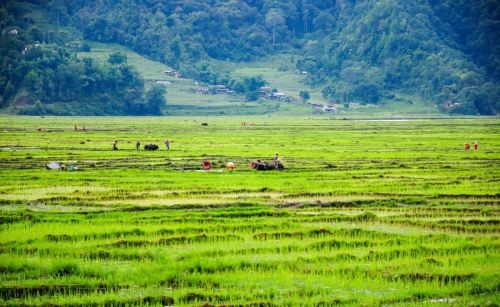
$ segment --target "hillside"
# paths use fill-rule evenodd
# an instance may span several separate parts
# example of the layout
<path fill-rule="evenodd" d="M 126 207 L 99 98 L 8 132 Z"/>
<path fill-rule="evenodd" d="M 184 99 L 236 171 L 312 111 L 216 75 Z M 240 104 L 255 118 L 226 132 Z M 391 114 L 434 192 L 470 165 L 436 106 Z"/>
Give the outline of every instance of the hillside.
<path fill-rule="evenodd" d="M 163 114 L 260 114 L 274 112 L 304 113 L 305 107 L 263 99 L 258 89 L 265 85 L 299 98 L 300 92 L 308 92 L 312 103 L 335 104 L 338 110 L 360 105 L 372 110 L 387 107 L 403 112 L 416 106 L 412 101 L 434 113 L 436 108 L 443 113 L 496 115 L 500 109 L 500 10 L 493 0 L 455 1 L 348 0 L 326 1 L 308 0 L 210 1 L 129 1 L 99 2 L 55 0 L 51 1 L 11 1 L 0 4 L 2 36 L 2 77 L 0 81 L 1 107 L 11 110 L 38 102 L 43 109 L 46 104 L 60 105 L 63 114 L 69 104 L 81 114 L 86 114 L 91 110 L 105 114 L 119 109 L 122 114 L 142 112 L 146 114 L 158 112 L 158 107 L 148 107 L 146 90 L 151 83 L 148 73 L 157 74 L 158 70 L 141 73 L 147 86 L 141 89 L 141 81 L 129 84 L 130 78 L 110 83 L 123 85 L 123 90 L 116 88 L 110 96 L 104 88 L 73 91 L 76 95 L 63 95 L 57 88 L 71 88 L 80 83 L 58 78 L 65 70 L 40 64 L 51 49 L 67 50 L 62 62 L 69 67 L 83 65 L 70 57 L 72 52 L 91 49 L 91 56 L 99 51 L 83 43 L 84 39 L 109 44 L 120 44 L 143 56 L 179 71 L 184 78 L 177 80 L 164 80 L 176 85 L 167 88 L 167 107 L 161 107 Z M 204 96 L 193 94 L 194 79 L 201 86 L 222 85 L 236 95 L 230 97 L 219 95 Z M 109 96 L 114 108 L 105 108 L 94 101 L 103 95 Z M 135 88 L 129 105 L 121 103 L 120 97 L 130 96 L 127 88 Z M 28 62 L 24 55 L 26 47 L 47 52 L 30 52 L 32 60 Z M 113 69 L 106 64 L 101 67 L 93 67 L 94 72 Z M 107 72 L 106 76 L 117 78 L 124 75 Z M 78 105 L 93 105 L 90 109 Z M 24 67 L 13 72 L 13 67 Z"/>
<path fill-rule="evenodd" d="M 165 97 L 169 104 L 164 111 L 168 115 L 253 115 L 274 113 L 309 114 L 312 108 L 304 104 L 284 104 L 277 109 L 276 101 L 261 99 L 257 102 L 246 102 L 243 96 L 239 95 L 215 94 L 202 94 L 197 91 L 201 83 L 191 78 L 184 77 L 178 78 L 161 72 L 174 69 L 159 62 L 148 59 L 127 48 L 117 44 L 111 44 L 92 42 L 88 42 L 91 52 L 78 52 L 77 57 L 82 58 L 88 57 L 102 63 L 106 62 L 110 54 L 117 52 L 125 54 L 130 65 L 134 67 L 143 79 L 147 88 L 159 83 L 166 88 Z M 260 68 L 268 62 L 248 64 L 244 63 L 237 65 L 231 62 L 214 61 L 213 65 L 221 66 L 234 73 L 235 77 L 248 77 L 254 75 L 262 75 L 269 81 L 269 85 L 284 90 L 291 95 L 298 96 L 298 91 L 292 89 L 301 87 L 306 90 L 314 91 L 311 87 L 305 84 L 303 78 L 297 78 L 297 74 L 290 72 L 280 73 L 273 79 L 271 75 L 278 70 L 274 67 L 269 67 L 264 70 Z M 313 96 L 321 97 L 320 92 Z M 280 82 L 283 78 L 287 82 Z"/>

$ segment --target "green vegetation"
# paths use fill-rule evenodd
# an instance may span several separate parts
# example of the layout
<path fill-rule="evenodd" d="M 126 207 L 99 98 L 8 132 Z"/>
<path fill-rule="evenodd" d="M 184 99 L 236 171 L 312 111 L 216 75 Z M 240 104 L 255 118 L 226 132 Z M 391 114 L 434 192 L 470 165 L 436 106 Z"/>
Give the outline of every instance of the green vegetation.
<path fill-rule="evenodd" d="M 105 44 L 94 42 L 89 42 L 92 51 L 77 53 L 78 58 L 90 57 L 97 62 L 105 63 L 110 54 L 117 52 L 127 54 L 128 63 L 136 69 L 144 80 L 146 89 L 159 82 L 167 89 L 166 98 L 168 106 L 163 112 L 168 115 L 195 115 L 201 113 L 207 115 L 253 115 L 274 113 L 287 114 L 311 114 L 311 109 L 305 105 L 295 104 L 283 104 L 279 105 L 276 101 L 261 99 L 257 102 L 248 102 L 242 94 L 246 91 L 244 79 L 252 80 L 252 76 L 263 76 L 265 80 L 269 80 L 269 86 L 277 87 L 294 96 L 298 94 L 297 88 L 303 88 L 313 91 L 304 81 L 302 77 L 291 71 L 279 71 L 279 64 L 291 58 L 286 54 L 263 58 L 261 61 L 256 61 L 247 66 L 248 70 L 242 68 L 228 62 L 212 61 L 210 67 L 217 66 L 235 78 L 228 85 L 238 90 L 239 95 L 229 94 L 221 94 L 217 95 L 197 93 L 201 83 L 190 78 L 183 77 L 179 78 L 161 72 L 173 69 L 168 66 L 145 58 L 125 47 L 115 44 Z M 315 91 L 315 96 L 323 101 L 320 91 Z M 263 82 L 258 77 L 257 81 Z M 236 88 L 241 85 L 241 89 Z"/>
<path fill-rule="evenodd" d="M 70 53 L 68 49 L 59 47 L 55 44 L 47 44 L 33 43 L 36 35 L 31 32 L 19 34 L 18 30 L 14 28 L 2 34 L 1 41 L 0 55 L 3 60 L 3 74 L 0 78 L 0 87 L 4 89 L 0 106 L 7 106 L 10 100 L 15 101 L 11 108 L 14 113 L 33 115 L 72 115 L 79 114 L 102 115 L 110 114 L 119 115 L 131 114 L 136 115 L 159 115 L 165 103 L 163 96 L 152 101 L 148 98 L 154 93 L 144 93 L 144 82 L 134 68 L 128 65 L 126 55 L 121 53 L 111 53 L 106 63 L 98 63 L 89 58 L 79 59 Z"/>
<path fill-rule="evenodd" d="M 192 0 L 167 2 L 138 0 L 134 1 L 93 2 L 60 0 L 38 2 L 17 0 L 0 3 L 1 55 L 4 59 L 0 66 L 0 107 L 10 112 L 66 114 L 138 114 L 159 114 L 156 106 L 147 107 L 145 95 L 135 95 L 139 84 L 128 79 L 126 83 L 116 71 L 91 66 L 88 72 L 78 68 L 79 61 L 65 57 L 52 66 L 50 52 L 65 54 L 92 50 L 86 40 L 120 44 L 142 55 L 171 67 L 187 77 L 206 84 L 224 85 L 241 96 L 225 99 L 234 101 L 243 97 L 249 101 L 262 100 L 254 88 L 260 77 L 263 85 L 272 82 L 255 74 L 239 76 L 236 71 L 250 71 L 254 61 L 260 62 L 273 56 L 287 53 L 296 54 L 290 72 L 304 76 L 307 82 L 326 101 L 343 105 L 352 103 L 384 106 L 386 101 L 396 102 L 402 112 L 409 105 L 399 102 L 398 96 L 411 96 L 433 109 L 454 114 L 469 114 L 496 115 L 500 108 L 500 76 L 498 68 L 500 49 L 498 23 L 500 8 L 494 0 L 454 1 L 402 1 L 398 0 L 368 1 L 268 0 L 250 1 L 244 0 L 203 2 Z M 250 107 L 250 112 L 238 112 L 216 107 L 195 109 L 198 114 L 256 114 L 283 111 L 269 106 L 269 102 L 263 101 L 264 106 Z M 95 77 L 101 73 L 125 87 L 118 89 Z M 223 68 L 218 62 L 237 67 L 231 71 Z M 175 106 L 166 114 L 182 114 Z M 82 89 L 93 82 L 97 82 L 98 86 Z M 111 103 L 102 100 L 102 96 L 110 96 Z M 128 102 L 132 97 L 134 107 L 130 108 Z M 191 107 L 185 114 L 194 114 Z M 185 102 L 172 101 L 176 106 Z M 319 102 L 319 95 L 311 96 Z M 279 69 L 289 69 L 287 64 Z"/>
<path fill-rule="evenodd" d="M 494 1 L 388 1 L 361 1 L 340 13 L 340 18 L 347 18 L 347 22 L 340 21 L 334 30 L 327 34 L 327 39 L 315 41 L 326 44 L 322 50 L 313 49 L 298 63 L 299 67 L 312 73 L 309 80 L 312 84 L 331 83 L 324 88 L 324 95 L 344 102 L 353 100 L 368 103 L 377 103 L 381 97 L 391 97 L 394 90 L 418 95 L 426 100 L 434 102 L 450 113 L 477 114 L 496 114 L 500 108 L 500 98 L 498 66 L 499 35 L 494 20 L 498 20 L 500 10 Z"/>
<path fill-rule="evenodd" d="M 496 118 L 482 118 L 398 121 L 329 120 L 324 118 L 248 117 L 187 118 L 163 117 L 106 118 L 90 117 L 4 117 L 0 118 L 0 269 L 0 305 L 69 305 L 73 304 L 182 306 L 205 305 L 340 305 L 357 306 L 392 305 L 499 305 L 499 173 L 500 126 Z M 248 163 L 254 159 L 270 160 L 277 151 L 287 167 L 284 171 L 257 172 L 249 169 Z M 135 142 L 160 144 L 166 138 L 171 139 L 171 151 L 162 148 L 155 152 L 135 151 Z M 44 170 L 44 165 L 51 161 L 77 165 L 77 171 Z M 479 140 L 479 150 L 464 151 L 462 143 Z M 215 170 L 210 172 L 199 171 L 204 158 L 211 160 Z M 222 171 L 228 161 L 235 162 L 234 172 Z M 74 131 L 74 125 L 85 126 L 87 131 Z M 111 150 L 113 140 L 118 140 L 118 151 Z"/>

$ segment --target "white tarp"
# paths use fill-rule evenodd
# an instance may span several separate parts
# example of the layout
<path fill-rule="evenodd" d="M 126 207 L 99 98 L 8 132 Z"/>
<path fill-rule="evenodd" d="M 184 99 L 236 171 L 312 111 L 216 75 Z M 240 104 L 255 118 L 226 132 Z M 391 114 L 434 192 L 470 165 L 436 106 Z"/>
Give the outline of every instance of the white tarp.
<path fill-rule="evenodd" d="M 58 169 L 60 168 L 60 164 L 55 162 L 50 162 L 52 163 L 49 163 L 46 165 L 47 169 Z"/>

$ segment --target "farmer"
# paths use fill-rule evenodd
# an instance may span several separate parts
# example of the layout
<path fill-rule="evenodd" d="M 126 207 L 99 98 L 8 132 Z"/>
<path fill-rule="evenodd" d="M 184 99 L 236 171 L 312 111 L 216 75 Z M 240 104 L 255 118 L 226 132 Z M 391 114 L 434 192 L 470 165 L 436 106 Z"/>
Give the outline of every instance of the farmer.
<path fill-rule="evenodd" d="M 228 162 L 226 167 L 227 169 L 227 170 L 231 171 L 233 170 L 235 166 L 233 162 Z"/>
<path fill-rule="evenodd" d="M 167 150 L 170 150 L 170 142 L 167 138 L 164 142 L 165 145 Z"/>
<path fill-rule="evenodd" d="M 478 149 L 478 142 L 476 141 L 474 141 L 473 146 L 474 146 L 474 150 L 477 151 Z"/>
<path fill-rule="evenodd" d="M 78 131 L 78 129 L 76 125 L 74 125 L 74 130 L 77 131 Z"/>
<path fill-rule="evenodd" d="M 116 139 L 115 141 L 112 148 L 114 150 L 118 150 L 117 145 L 118 141 Z"/>
<path fill-rule="evenodd" d="M 141 145 L 139 141 L 137 141 L 136 144 L 136 151 L 139 151 L 140 149 L 140 145 Z"/>
<path fill-rule="evenodd" d="M 273 159 L 273 160 L 277 165 L 282 164 L 283 164 L 283 162 L 279 156 L 278 153 L 276 153 Z"/>
<path fill-rule="evenodd" d="M 278 154 L 279 153 L 276 153 L 273 159 L 273 161 L 272 165 L 273 165 L 275 169 L 281 170 L 284 169 L 283 161 L 281 159 Z"/>
<path fill-rule="evenodd" d="M 467 152 L 470 148 L 470 144 L 469 143 L 465 143 L 464 146 L 464 147 Z"/>
<path fill-rule="evenodd" d="M 211 164 L 209 160 L 207 159 L 206 158 L 203 162 L 203 169 L 206 170 L 210 170 L 211 168 Z"/>

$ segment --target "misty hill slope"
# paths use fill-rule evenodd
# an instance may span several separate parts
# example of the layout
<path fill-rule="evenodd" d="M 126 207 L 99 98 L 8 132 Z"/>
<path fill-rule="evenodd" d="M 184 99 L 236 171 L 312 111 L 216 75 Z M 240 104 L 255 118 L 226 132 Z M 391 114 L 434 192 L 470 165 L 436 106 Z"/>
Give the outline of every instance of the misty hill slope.
<path fill-rule="evenodd" d="M 343 0 L 329 1 L 307 0 L 262 0 L 162 1 L 140 0 L 94 1 L 55 0 L 51 1 L 10 1 L 0 4 L 2 75 L 0 79 L 1 107 L 38 102 L 42 105 L 53 103 L 71 103 L 75 106 L 84 101 L 86 105 L 105 94 L 105 88 L 96 88 L 92 91 L 76 91 L 78 95 L 58 93 L 57 88 L 69 88 L 81 83 L 59 78 L 58 68 L 40 65 L 50 49 L 68 50 L 68 55 L 81 47 L 78 43 L 84 39 L 108 43 L 118 43 L 142 55 L 180 71 L 182 75 L 204 84 L 222 84 L 250 101 L 256 100 L 259 85 L 274 83 L 277 88 L 295 92 L 309 88 L 313 100 L 346 105 L 350 103 L 372 106 L 393 105 L 403 110 L 409 106 L 401 97 L 408 95 L 431 109 L 439 108 L 442 112 L 462 114 L 497 114 L 500 109 L 500 9 L 495 0 L 452 1 L 420 0 Z M 140 101 L 147 96 L 141 93 L 140 83 L 130 84 L 122 79 L 123 90 L 116 88 L 110 98 L 125 113 L 135 110 L 150 110 Z M 280 59 L 282 54 L 295 54 L 294 59 L 277 72 L 256 67 L 276 55 Z M 203 114 L 230 114 L 217 108 L 217 104 L 238 104 L 230 99 L 216 102 L 203 108 L 203 97 L 196 112 Z M 284 110 L 264 100 L 257 114 Z M 31 63 L 27 63 L 23 52 L 28 47 L 36 51 L 43 48 L 46 52 L 30 52 Z M 128 97 L 134 107 L 119 104 L 119 95 Z M 307 77 L 286 74 L 287 70 L 295 72 L 304 71 Z M 126 88 L 135 86 L 136 94 L 130 96 Z M 73 60 L 68 56 L 64 61 L 66 65 Z"/>

